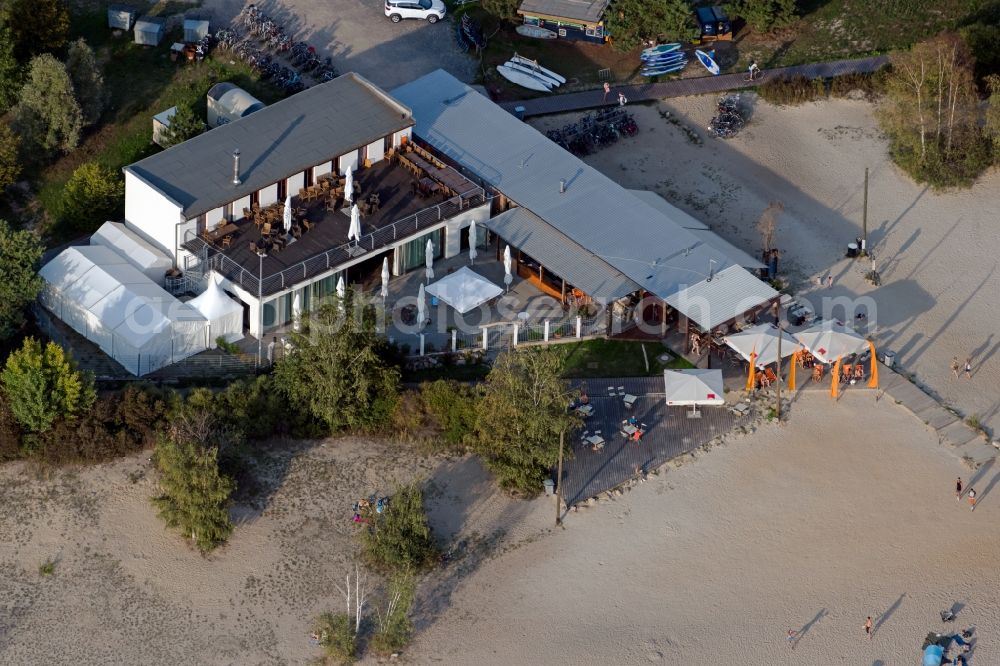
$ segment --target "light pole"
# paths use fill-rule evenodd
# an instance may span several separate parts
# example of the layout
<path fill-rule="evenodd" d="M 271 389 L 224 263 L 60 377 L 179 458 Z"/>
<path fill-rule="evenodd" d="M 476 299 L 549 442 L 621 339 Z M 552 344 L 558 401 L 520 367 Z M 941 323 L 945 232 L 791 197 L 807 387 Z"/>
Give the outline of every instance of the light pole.
<path fill-rule="evenodd" d="M 258 285 L 258 307 L 259 315 L 258 320 L 259 326 L 258 333 L 257 368 L 261 366 L 262 346 L 263 324 L 262 280 L 262 264 L 265 253 L 258 248 L 257 252 L 259 260 Z"/>
<path fill-rule="evenodd" d="M 777 367 L 778 369 L 776 387 L 777 400 L 776 409 L 776 414 L 779 424 L 781 420 L 781 397 L 782 375 L 782 366 L 781 345 L 784 329 L 780 316 L 780 310 L 779 308 L 778 325 L 779 335 L 777 345 Z"/>
<path fill-rule="evenodd" d="M 865 256 L 867 252 L 868 241 L 867 224 L 868 202 L 869 169 L 866 166 L 865 170 L 864 189 L 863 212 L 863 220 L 862 239 L 863 243 L 861 248 L 859 248 L 861 256 Z"/>

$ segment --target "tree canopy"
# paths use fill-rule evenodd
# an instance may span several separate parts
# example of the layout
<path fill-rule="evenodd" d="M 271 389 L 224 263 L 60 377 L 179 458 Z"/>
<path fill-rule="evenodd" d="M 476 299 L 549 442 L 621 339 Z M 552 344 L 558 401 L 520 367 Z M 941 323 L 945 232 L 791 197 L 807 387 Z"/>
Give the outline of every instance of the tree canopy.
<path fill-rule="evenodd" d="M 345 430 L 375 430 L 385 425 L 391 418 L 399 396 L 399 369 L 388 361 L 388 347 L 385 340 L 375 329 L 374 313 L 370 308 L 352 305 L 352 297 L 349 293 L 344 301 L 320 306 L 307 320 L 307 332 L 292 334 L 294 351 L 276 362 L 274 373 L 274 383 L 296 410 L 303 410 L 330 432 Z"/>
<path fill-rule="evenodd" d="M 10 0 L 5 17 L 12 34 L 15 53 L 22 62 L 40 53 L 57 51 L 65 46 L 69 35 L 70 21 L 68 5 L 65 0 Z"/>
<path fill-rule="evenodd" d="M 98 121 L 104 108 L 105 96 L 103 77 L 92 50 L 82 37 L 70 44 L 66 61 L 66 69 L 69 76 L 86 125 L 92 125 Z"/>
<path fill-rule="evenodd" d="M 497 359 L 484 384 L 484 395 L 478 404 L 476 449 L 503 488 L 531 496 L 538 493 L 551 468 L 558 460 L 560 431 L 570 433 L 579 426 L 579 419 L 567 412 L 573 393 L 560 375 L 562 358 L 559 352 L 550 348 L 503 352 Z"/>
<path fill-rule="evenodd" d="M 5 220 L 0 219 L 0 264 L 3 268 L 3 278 L 0 282 L 0 340 L 10 337 L 25 321 L 24 314 L 26 307 L 33 302 L 42 288 L 43 282 L 36 272 L 43 252 L 43 243 L 33 231 L 12 229 Z M 2 141 L 2 130 L 6 127 L 0 123 L 0 141 Z"/>
<path fill-rule="evenodd" d="M 43 346 L 36 338 L 27 337 L 21 348 L 10 354 L 0 375 L 3 390 L 8 398 L 10 410 L 26 432 L 42 432 L 50 428 L 57 418 L 72 419 L 89 409 L 94 402 L 96 395 L 91 377 L 78 370 L 72 357 L 60 346 L 52 341 Z"/>
<path fill-rule="evenodd" d="M 697 36 L 698 31 L 695 25 L 691 6 L 687 0 L 613 0 L 605 14 L 605 25 L 615 48 L 622 51 L 629 51 L 641 45 L 644 40 L 687 41 Z"/>
<path fill-rule="evenodd" d="M 734 15 L 744 19 L 749 26 L 754 30 L 761 33 L 766 33 L 776 29 L 788 26 L 796 20 L 796 5 L 795 0 L 736 0 L 731 6 L 731 10 Z"/>
<path fill-rule="evenodd" d="M 124 204 L 124 181 L 118 173 L 95 162 L 86 162 L 76 169 L 67 182 L 63 192 L 60 218 L 68 226 L 77 230 L 87 232 L 94 231 L 103 222 L 117 217 Z"/>
<path fill-rule="evenodd" d="M 23 153 L 39 161 L 60 151 L 67 153 L 78 146 L 83 126 L 83 115 L 65 66 L 48 53 L 33 58 L 30 64 L 27 80 L 21 92 L 19 101 L 14 110 L 14 128 L 21 135 Z"/>
<path fill-rule="evenodd" d="M 15 55 L 14 48 L 13 36 L 9 28 L 0 21 L 0 115 L 15 104 L 22 85 L 22 67 Z"/>
<path fill-rule="evenodd" d="M 178 104 L 176 111 L 170 119 L 168 127 L 161 133 L 160 142 L 163 148 L 167 148 L 185 141 L 204 132 L 206 127 L 202 121 L 187 104 Z"/>
<path fill-rule="evenodd" d="M 19 154 L 20 140 L 7 123 L 0 119 L 0 191 L 14 183 L 20 175 L 21 167 Z"/>

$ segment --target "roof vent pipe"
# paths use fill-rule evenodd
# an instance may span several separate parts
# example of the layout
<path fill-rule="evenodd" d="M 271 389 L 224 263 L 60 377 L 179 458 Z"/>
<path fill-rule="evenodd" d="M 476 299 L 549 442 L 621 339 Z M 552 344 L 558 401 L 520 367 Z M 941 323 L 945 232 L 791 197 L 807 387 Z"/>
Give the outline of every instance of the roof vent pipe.
<path fill-rule="evenodd" d="M 565 193 L 566 189 L 566 180 L 564 179 L 560 179 L 559 184 L 559 192 L 561 193 Z"/>
<path fill-rule="evenodd" d="M 239 174 L 240 166 L 240 151 L 237 149 L 233 151 L 233 173 L 232 184 L 235 186 L 239 186 L 241 182 Z"/>

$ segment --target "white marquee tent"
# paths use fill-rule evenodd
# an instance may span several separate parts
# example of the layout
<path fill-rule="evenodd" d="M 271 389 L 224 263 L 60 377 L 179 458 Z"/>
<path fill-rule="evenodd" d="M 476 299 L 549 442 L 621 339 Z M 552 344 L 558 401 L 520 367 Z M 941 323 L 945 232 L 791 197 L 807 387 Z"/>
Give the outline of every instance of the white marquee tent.
<path fill-rule="evenodd" d="M 188 302 L 189 306 L 193 307 L 209 321 L 209 338 L 213 341 L 220 336 L 224 337 L 227 342 L 234 342 L 243 338 L 243 306 L 229 297 L 219 284 L 217 275 L 213 274 L 209 281 L 207 289 L 200 295 Z"/>
<path fill-rule="evenodd" d="M 869 342 L 854 330 L 835 320 L 824 320 L 794 335 L 799 341 L 819 361 L 826 364 L 834 363 L 838 357 L 861 353 L 869 348 Z"/>
<path fill-rule="evenodd" d="M 503 293 L 503 289 L 483 277 L 467 267 L 462 268 L 431 284 L 427 287 L 426 291 L 452 307 L 460 313 L 464 314 Z"/>
<path fill-rule="evenodd" d="M 90 245 L 100 245 L 111 249 L 119 254 L 127 261 L 141 271 L 156 284 L 163 285 L 165 272 L 172 268 L 172 262 L 170 258 L 136 233 L 120 223 L 106 222 L 90 238 Z"/>
<path fill-rule="evenodd" d="M 69 247 L 41 268 L 39 273 L 46 283 L 41 295 L 41 303 L 73 329 L 95 344 L 135 375 L 143 375 L 192 355 L 208 348 L 208 320 L 196 310 L 174 298 L 116 252 L 106 247 L 92 246 Z"/>

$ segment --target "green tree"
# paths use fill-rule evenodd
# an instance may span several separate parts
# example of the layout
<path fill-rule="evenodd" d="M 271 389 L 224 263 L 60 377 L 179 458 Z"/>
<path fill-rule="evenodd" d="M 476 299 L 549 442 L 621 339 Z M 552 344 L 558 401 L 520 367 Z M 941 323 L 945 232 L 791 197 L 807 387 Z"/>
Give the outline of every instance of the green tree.
<path fill-rule="evenodd" d="M 385 606 L 377 611 L 376 633 L 372 636 L 371 644 L 376 653 L 382 656 L 387 656 L 400 651 L 409 643 L 413 633 L 413 624 L 409 616 L 414 601 L 416 585 L 413 574 L 409 569 L 394 574 L 389 582 L 386 592 Z"/>
<path fill-rule="evenodd" d="M 27 432 L 42 432 L 50 428 L 57 418 L 72 419 L 87 411 L 95 401 L 96 395 L 92 378 L 78 370 L 72 357 L 58 344 L 50 342 L 44 346 L 35 338 L 27 337 L 21 348 L 10 354 L 0 375 L 0 380 L 11 410 L 18 422 Z"/>
<path fill-rule="evenodd" d="M 157 465 L 161 473 L 160 484 L 161 494 L 151 500 L 159 508 L 159 514 L 169 527 L 178 528 L 181 533 L 190 537 L 202 552 L 207 552 L 224 542 L 234 530 L 229 515 L 230 498 L 235 488 L 234 482 L 220 473 L 218 463 L 218 449 L 214 447 L 205 448 L 191 441 L 177 441 L 173 436 L 161 439 L 157 447 Z"/>
<path fill-rule="evenodd" d="M 694 22 L 692 9 L 687 0 L 613 0 L 605 15 L 605 25 L 615 48 L 622 51 L 629 51 L 639 46 L 645 40 L 687 41 L 697 36 L 698 32 Z"/>
<path fill-rule="evenodd" d="M 482 0 L 481 5 L 485 11 L 501 19 L 510 21 L 518 19 L 518 15 L 516 11 L 521 4 L 521 0 Z"/>
<path fill-rule="evenodd" d="M 354 307 L 349 293 L 343 303 L 322 305 L 308 320 L 308 333 L 293 334 L 294 353 L 287 354 L 274 365 L 274 383 L 291 404 L 295 405 L 324 426 L 327 432 L 343 430 L 377 430 L 391 420 L 399 395 L 399 369 L 388 361 L 388 348 L 385 339 L 376 332 L 373 309 Z"/>
<path fill-rule="evenodd" d="M 766 33 L 789 25 L 796 20 L 796 11 L 795 0 L 736 0 L 732 5 L 732 13 L 736 16 L 743 18 L 752 29 L 760 33 Z"/>
<path fill-rule="evenodd" d="M 373 566 L 391 570 L 422 569 L 431 566 L 439 555 L 423 504 L 423 494 L 417 483 L 397 487 L 393 492 L 389 509 L 379 513 L 372 506 L 364 512 L 367 523 L 360 533 L 365 557 Z"/>
<path fill-rule="evenodd" d="M 993 151 L 993 159 L 995 163 L 1000 164 L 1000 75 L 991 75 L 987 80 L 987 84 L 990 94 L 986 111 L 983 130 L 987 137 L 990 139 Z"/>
<path fill-rule="evenodd" d="M 69 48 L 66 61 L 66 68 L 74 89 L 76 98 L 81 108 L 84 124 L 91 125 L 98 121 L 104 108 L 105 100 L 105 92 L 102 74 L 92 50 L 82 37 L 72 43 Z"/>
<path fill-rule="evenodd" d="M 17 101 L 17 97 L 23 83 L 22 78 L 22 68 L 14 53 L 14 47 L 13 38 L 10 30 L 0 22 L 0 114 L 5 113 Z"/>
<path fill-rule="evenodd" d="M 188 105 L 179 104 L 175 113 L 170 119 L 169 126 L 162 132 L 160 140 L 162 147 L 167 148 L 179 144 L 204 132 L 205 125 L 202 121 Z"/>
<path fill-rule="evenodd" d="M 119 174 L 104 166 L 94 162 L 86 162 L 76 169 L 67 182 L 62 195 L 60 218 L 67 226 L 82 231 L 92 231 L 105 221 L 119 217 L 124 204 L 124 182 Z"/>
<path fill-rule="evenodd" d="M 75 96 L 72 83 L 64 65 L 48 53 L 33 58 L 29 66 L 28 78 L 21 92 L 19 101 L 14 110 L 14 128 L 21 135 L 23 152 L 39 163 L 59 151 L 67 153 L 76 148 L 79 143 L 83 124 L 83 115 Z"/>
<path fill-rule="evenodd" d="M 21 167 L 19 155 L 20 141 L 18 137 L 6 122 L 0 120 L 0 191 L 14 183 L 20 175 Z"/>
<path fill-rule="evenodd" d="M 64 0 L 11 0 L 7 8 L 6 23 L 11 29 L 16 56 L 23 62 L 40 53 L 56 51 L 64 47 L 68 39 L 70 24 L 68 5 Z"/>
<path fill-rule="evenodd" d="M 25 308 L 34 301 L 43 286 L 43 281 L 36 272 L 43 252 L 43 244 L 34 232 L 25 230 L 13 230 L 5 220 L 0 219 L 0 266 L 2 266 L 3 278 L 0 282 L 0 340 L 7 338 L 23 325 Z"/>
<path fill-rule="evenodd" d="M 356 655 L 356 639 L 352 618 L 346 613 L 333 614 L 328 612 L 319 615 L 314 624 L 314 631 L 319 639 L 319 644 L 329 662 L 344 665 L 353 663 Z"/>
<path fill-rule="evenodd" d="M 552 348 L 501 353 L 485 381 L 485 393 L 478 406 L 476 447 L 502 488 L 531 496 L 541 491 L 542 483 L 558 460 L 560 431 L 570 433 L 579 426 L 579 419 L 567 412 L 573 394 L 568 385 L 560 376 L 562 356 Z"/>

